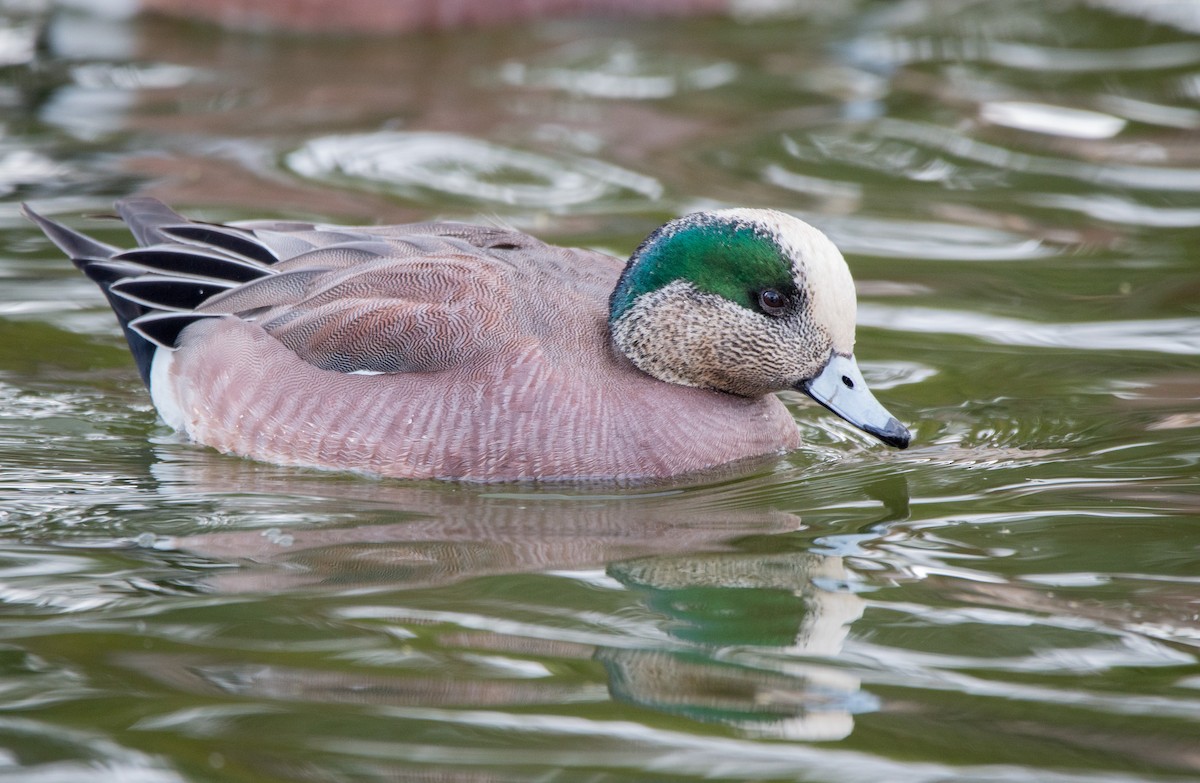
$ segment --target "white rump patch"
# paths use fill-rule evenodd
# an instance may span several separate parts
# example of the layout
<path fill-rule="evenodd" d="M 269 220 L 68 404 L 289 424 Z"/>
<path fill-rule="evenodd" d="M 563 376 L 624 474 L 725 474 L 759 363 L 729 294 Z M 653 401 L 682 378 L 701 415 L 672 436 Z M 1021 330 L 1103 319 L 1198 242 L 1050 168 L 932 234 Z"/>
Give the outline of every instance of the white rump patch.
<path fill-rule="evenodd" d="M 177 394 L 171 372 L 175 355 L 174 351 L 159 347 L 155 350 L 150 373 L 150 390 L 152 401 L 162 420 L 177 431 L 186 432 L 184 413 Z"/>

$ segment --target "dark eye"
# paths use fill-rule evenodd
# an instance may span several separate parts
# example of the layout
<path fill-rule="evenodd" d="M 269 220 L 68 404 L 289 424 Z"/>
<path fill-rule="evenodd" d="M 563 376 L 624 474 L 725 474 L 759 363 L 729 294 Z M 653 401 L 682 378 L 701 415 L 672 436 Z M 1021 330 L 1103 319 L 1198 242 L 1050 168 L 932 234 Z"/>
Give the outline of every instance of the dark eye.
<path fill-rule="evenodd" d="M 761 309 L 768 315 L 777 316 L 783 313 L 788 304 L 787 297 L 778 290 L 769 288 L 759 292 L 758 298 Z"/>

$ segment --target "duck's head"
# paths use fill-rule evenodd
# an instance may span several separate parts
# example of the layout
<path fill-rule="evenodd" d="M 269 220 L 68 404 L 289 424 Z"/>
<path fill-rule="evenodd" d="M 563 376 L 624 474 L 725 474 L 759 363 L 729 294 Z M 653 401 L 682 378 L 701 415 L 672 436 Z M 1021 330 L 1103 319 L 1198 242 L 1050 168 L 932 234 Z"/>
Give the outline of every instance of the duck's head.
<path fill-rule="evenodd" d="M 842 255 L 824 234 L 795 217 L 773 210 L 729 209 L 691 214 L 672 221 L 653 232 L 632 255 L 610 299 L 610 328 L 615 345 L 641 370 L 662 381 L 752 397 L 787 389 L 800 390 L 859 428 L 896 447 L 907 448 L 910 432 L 873 398 L 854 359 L 856 300 L 854 284 Z"/>

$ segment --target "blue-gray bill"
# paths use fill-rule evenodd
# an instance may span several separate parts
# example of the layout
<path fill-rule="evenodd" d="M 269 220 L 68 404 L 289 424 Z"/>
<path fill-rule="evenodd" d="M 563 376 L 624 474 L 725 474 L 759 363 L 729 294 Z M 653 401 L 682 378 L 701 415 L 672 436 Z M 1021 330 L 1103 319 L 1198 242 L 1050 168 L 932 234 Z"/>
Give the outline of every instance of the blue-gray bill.
<path fill-rule="evenodd" d="M 853 356 L 833 354 L 821 372 L 816 376 L 797 385 L 797 389 L 804 392 L 816 401 L 847 421 L 889 445 L 902 449 L 907 448 L 911 439 L 910 432 L 876 400 L 869 389 Z"/>

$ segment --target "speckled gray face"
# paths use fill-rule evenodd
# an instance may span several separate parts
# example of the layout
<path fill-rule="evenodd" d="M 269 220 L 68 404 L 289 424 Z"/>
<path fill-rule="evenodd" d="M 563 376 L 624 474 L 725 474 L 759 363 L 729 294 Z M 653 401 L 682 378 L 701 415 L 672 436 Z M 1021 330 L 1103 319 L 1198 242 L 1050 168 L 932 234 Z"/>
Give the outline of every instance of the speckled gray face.
<path fill-rule="evenodd" d="M 768 210 L 736 209 L 690 215 L 671 222 L 652 234 L 633 255 L 611 299 L 610 328 L 616 345 L 637 367 L 660 380 L 752 397 L 791 388 L 802 390 L 852 423 L 896 446 L 907 445 L 907 432 L 872 398 L 853 360 L 856 302 L 852 278 L 841 254 L 823 234 L 792 216 Z M 830 380 L 820 380 L 830 371 L 839 384 L 843 374 L 853 382 L 856 392 L 836 390 Z"/>

